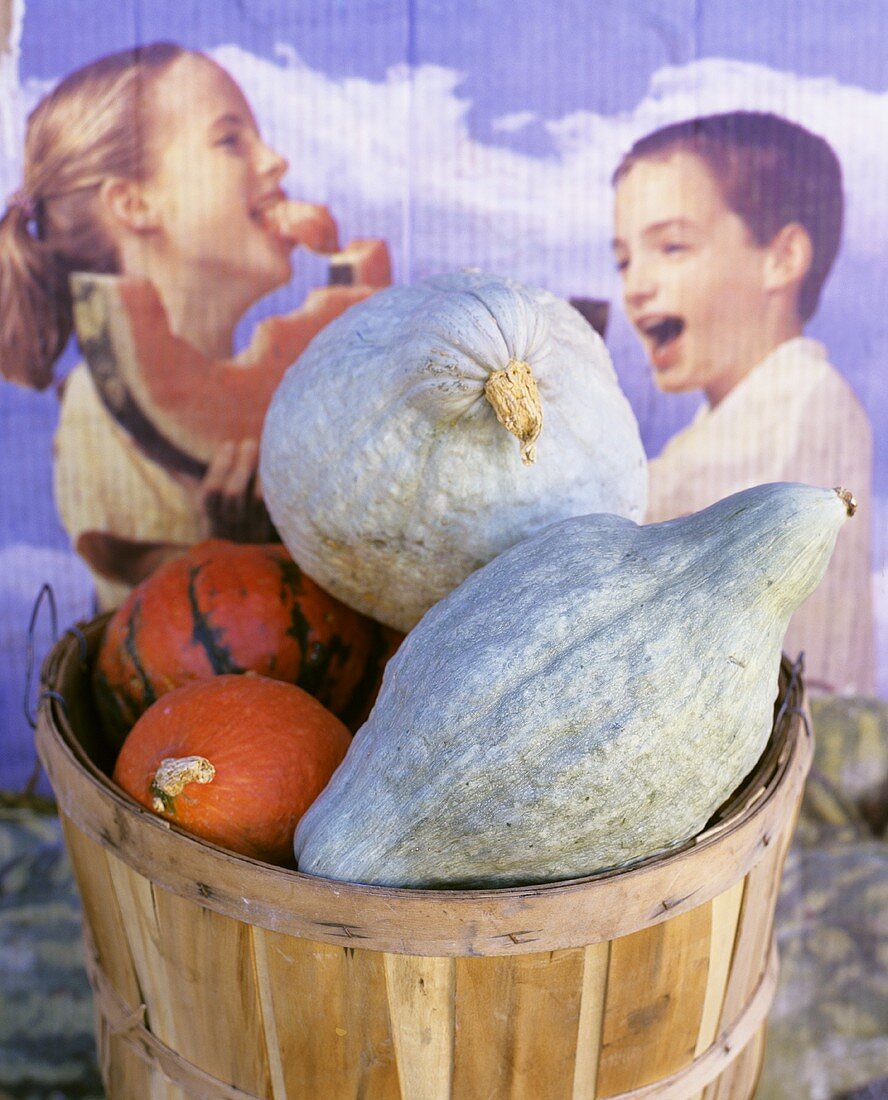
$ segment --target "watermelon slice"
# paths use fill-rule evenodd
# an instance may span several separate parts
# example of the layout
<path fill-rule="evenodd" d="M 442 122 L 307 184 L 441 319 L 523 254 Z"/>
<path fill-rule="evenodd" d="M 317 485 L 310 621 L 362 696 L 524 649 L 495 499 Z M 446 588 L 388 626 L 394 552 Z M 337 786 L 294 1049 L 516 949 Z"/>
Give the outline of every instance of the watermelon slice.
<path fill-rule="evenodd" d="M 294 247 L 298 245 L 319 253 L 332 253 L 338 251 L 338 228 L 332 214 L 326 206 L 285 198 L 281 200 L 274 200 L 262 210 L 262 220 L 272 232 L 292 243 Z"/>
<path fill-rule="evenodd" d="M 258 323 L 249 347 L 232 359 L 212 359 L 172 332 L 160 296 L 149 279 L 78 272 L 71 276 L 75 331 L 79 346 L 104 404 L 146 455 L 172 471 L 201 477 L 214 453 L 223 442 L 260 437 L 265 412 L 282 375 L 324 325 L 392 279 L 386 243 L 376 239 L 351 242 L 346 250 L 331 255 L 330 286 L 312 290 L 299 310 Z"/>

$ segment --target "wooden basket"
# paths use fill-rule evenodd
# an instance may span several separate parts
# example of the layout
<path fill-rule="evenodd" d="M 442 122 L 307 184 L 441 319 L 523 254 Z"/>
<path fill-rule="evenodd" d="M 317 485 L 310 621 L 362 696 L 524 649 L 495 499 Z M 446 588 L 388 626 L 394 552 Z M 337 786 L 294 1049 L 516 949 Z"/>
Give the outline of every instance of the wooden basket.
<path fill-rule="evenodd" d="M 112 1100 L 215 1098 L 442 1100 L 446 1098 L 736 1100 L 753 1096 L 762 1058 L 765 1021 L 777 980 L 772 925 L 780 877 L 812 752 L 801 679 L 781 669 L 781 697 L 769 748 L 747 783 L 695 842 L 627 869 L 558 884 L 486 891 L 406 891 L 321 880 L 238 856 L 189 836 L 134 804 L 112 785 L 89 691 L 88 668 L 106 617 L 57 642 L 44 665 L 36 744 L 58 800 L 68 850 L 81 895 L 103 1077 Z"/>

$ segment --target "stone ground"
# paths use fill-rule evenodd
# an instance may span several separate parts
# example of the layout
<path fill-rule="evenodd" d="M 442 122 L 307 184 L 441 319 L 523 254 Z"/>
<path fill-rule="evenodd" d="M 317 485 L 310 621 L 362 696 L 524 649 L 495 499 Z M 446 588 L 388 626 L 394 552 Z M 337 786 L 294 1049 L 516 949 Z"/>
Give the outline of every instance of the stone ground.
<path fill-rule="evenodd" d="M 813 703 L 817 751 L 793 848 L 787 860 L 776 923 L 782 974 L 770 1020 L 766 1058 L 756 1100 L 886 1100 L 888 1096 L 888 844 L 885 839 L 888 763 L 888 702 L 824 699 Z M 5 1100 L 101 1100 L 103 1093 L 95 1058 L 91 996 L 84 970 L 80 938 L 80 905 L 51 804 L 17 806 L 9 798 L 0 803 L 0 1099 Z"/>

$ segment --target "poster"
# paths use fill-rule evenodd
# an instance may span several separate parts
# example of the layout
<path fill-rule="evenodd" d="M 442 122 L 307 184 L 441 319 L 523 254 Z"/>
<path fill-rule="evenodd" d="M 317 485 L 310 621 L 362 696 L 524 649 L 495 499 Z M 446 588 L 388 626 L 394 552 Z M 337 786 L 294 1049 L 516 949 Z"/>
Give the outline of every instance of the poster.
<path fill-rule="evenodd" d="M 282 183 L 289 195 L 328 205 L 345 237 L 376 237 L 388 243 L 394 282 L 409 282 L 464 266 L 498 272 L 604 310 L 608 348 L 651 458 L 692 419 L 704 399 L 700 390 L 661 392 L 626 312 L 612 248 L 615 168 L 634 140 L 674 121 L 733 110 L 773 112 L 812 130 L 831 145 L 841 162 L 846 202 L 841 244 L 806 336 L 825 344 L 830 360 L 858 398 L 874 434 L 873 494 L 862 510 L 870 526 L 876 695 L 888 694 L 888 596 L 886 592 L 886 401 L 880 375 L 888 339 L 883 303 L 888 275 L 883 246 L 888 227 L 882 191 L 885 51 L 859 49 L 862 39 L 876 40 L 887 15 L 878 2 L 848 7 L 838 34 L 832 4 L 780 2 L 737 9 L 727 3 L 565 3 L 555 19 L 544 4 L 521 0 L 504 21 L 499 3 L 446 5 L 424 0 L 302 4 L 116 4 L 87 0 L 66 7 L 62 21 L 50 0 L 18 0 L 4 5 L 0 185 L 7 196 L 21 186 L 23 137 L 27 113 L 65 75 L 105 53 L 162 39 L 206 52 L 236 80 L 253 110 L 262 135 L 289 163 Z M 17 787 L 30 775 L 33 755 L 23 709 L 27 627 L 36 594 L 45 582 L 53 586 L 62 627 L 95 610 L 94 586 L 59 519 L 52 489 L 53 437 L 59 418 L 57 387 L 79 357 L 73 340 L 54 367 L 54 383 L 42 391 L 0 382 L 4 475 L 0 482 L 0 644 L 3 653 L 2 714 L 8 749 L 3 753 L 2 786 Z M 248 343 L 258 319 L 297 308 L 311 288 L 328 280 L 328 258 L 300 248 L 288 283 L 251 307 L 237 328 L 237 347 Z M 44 614 L 37 623 L 37 650 L 49 644 Z"/>
<path fill-rule="evenodd" d="M 828 362 L 859 408 L 861 428 L 828 437 L 839 453 L 871 449 L 872 489 L 861 494 L 857 527 L 867 532 L 866 588 L 872 601 L 872 628 L 861 618 L 859 636 L 874 658 L 859 711 L 888 699 L 888 396 L 883 377 L 888 350 L 888 212 L 884 184 L 888 168 L 888 9 L 880 0 L 834 3 L 823 0 L 628 0 L 473 0 L 250 0 L 71 0 L 0 0 L 0 196 L 38 236 L 23 154 L 28 115 L 63 79 L 98 58 L 163 40 L 202 53 L 231 75 L 275 161 L 268 169 L 291 198 L 329 209 L 338 229 L 337 247 L 358 239 L 382 242 L 391 268 L 372 288 L 468 267 L 503 274 L 570 299 L 602 334 L 653 465 L 708 406 L 701 385 L 665 385 L 650 362 L 669 347 L 670 311 L 632 303 L 631 263 L 643 234 L 631 218 L 620 221 L 614 173 L 636 141 L 676 122 L 729 112 L 766 112 L 798 125 L 827 142 L 841 166 L 844 207 L 840 239 L 816 307 L 801 327 L 810 357 Z M 55 595 L 58 630 L 97 613 L 103 595 L 64 521 L 55 489 L 63 390 L 78 370 L 83 351 L 70 339 L 38 386 L 0 379 L 0 791 L 50 790 L 35 764 L 32 731 L 37 664 L 52 642 L 53 623 L 45 600 L 28 635 L 38 593 L 48 584 Z M 806 930 L 787 946 L 786 959 L 823 949 L 818 978 L 802 968 L 802 1004 L 781 1002 L 784 1059 L 798 1046 L 807 1094 L 828 1097 L 826 1080 L 853 1084 L 880 1076 L 886 1064 L 878 1026 L 881 993 L 862 989 L 861 975 L 875 972 L 874 899 L 885 884 L 875 840 L 857 846 L 852 857 L 815 849 L 789 870 L 787 925 Z M 293 251 L 292 273 L 238 314 L 232 348 L 245 350 L 261 321 L 303 308 L 312 291 L 337 285 L 330 241 Z M 785 427 L 817 437 L 818 418 L 793 417 L 799 393 L 790 387 L 770 403 L 768 423 L 725 435 L 712 464 L 760 433 L 755 453 L 767 460 L 789 448 Z M 106 486 L 123 473 L 100 447 L 92 456 Z M 203 208 L 196 163 L 185 161 L 180 182 Z M 723 321 L 742 337 L 746 315 L 722 300 Z M 771 1070 L 772 1098 L 800 1095 L 794 1081 L 777 1088 L 778 1067 Z M 835 1003 L 813 1002 L 810 985 L 835 990 Z M 182 118 L 194 116 L 193 89 L 181 99 Z M 846 1043 L 848 1017 L 864 1038 Z M 672 191 L 694 207 L 689 183 Z M 208 279 L 207 304 L 220 292 L 216 278 Z M 222 184 L 203 189 L 209 206 Z M 16 374 L 10 362 L 0 360 L 0 374 Z M 9 973 L 23 956 L 12 951 Z M 665 320 L 667 336 L 651 335 Z"/>

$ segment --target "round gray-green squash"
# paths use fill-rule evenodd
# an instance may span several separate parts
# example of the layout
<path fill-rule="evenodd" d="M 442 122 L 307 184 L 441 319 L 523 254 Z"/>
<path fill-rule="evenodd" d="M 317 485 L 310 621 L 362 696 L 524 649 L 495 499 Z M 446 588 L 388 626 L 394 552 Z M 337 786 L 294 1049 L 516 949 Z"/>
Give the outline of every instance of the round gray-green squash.
<path fill-rule="evenodd" d="M 819 583 L 851 504 L 835 490 L 779 482 L 749 489 L 685 518 L 645 527 L 606 513 L 564 520 L 509 550 L 469 578 L 429 612 L 407 637 L 386 670 L 378 701 L 330 783 L 296 828 L 295 850 L 300 870 L 329 878 L 402 887 L 479 887 L 561 880 L 627 864 L 694 836 L 755 765 L 770 735 L 783 637 L 791 614 Z"/>
<path fill-rule="evenodd" d="M 384 289 L 334 320 L 311 343 L 280 383 L 266 416 L 261 444 L 260 473 L 268 509 L 285 545 L 301 568 L 341 601 L 403 632 L 474 570 L 515 543 L 561 518 L 605 510 L 641 520 L 648 495 L 646 462 L 634 414 L 620 388 L 603 341 L 575 309 L 555 295 L 491 275 L 463 272 Z"/>

